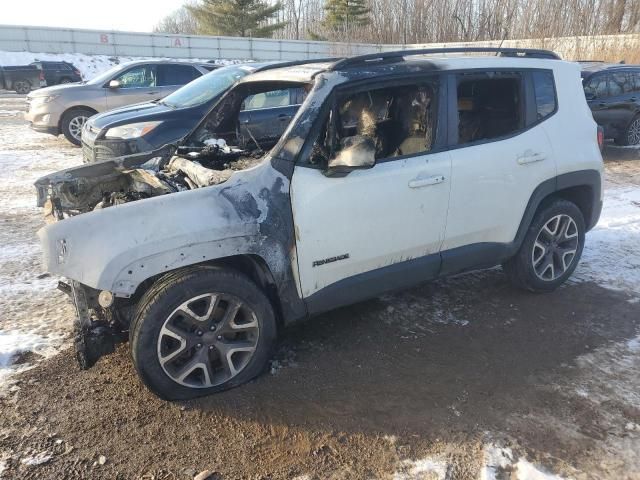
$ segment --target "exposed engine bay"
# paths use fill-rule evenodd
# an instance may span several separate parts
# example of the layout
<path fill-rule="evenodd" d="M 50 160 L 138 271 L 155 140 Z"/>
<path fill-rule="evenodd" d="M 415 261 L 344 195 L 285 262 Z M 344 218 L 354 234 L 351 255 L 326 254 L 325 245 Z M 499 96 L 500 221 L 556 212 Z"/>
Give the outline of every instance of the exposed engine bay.
<path fill-rule="evenodd" d="M 258 164 L 268 151 L 277 143 L 299 105 L 285 107 L 261 108 L 259 114 L 245 111 L 247 101 L 260 95 L 260 100 L 267 101 L 272 97 L 298 89 L 305 93 L 298 83 L 271 82 L 255 86 L 240 86 L 227 94 L 203 120 L 181 146 L 167 146 L 160 150 L 145 154 L 124 156 L 63 171 L 42 178 L 35 183 L 38 190 L 38 206 L 45 206 L 45 215 L 49 221 L 61 220 L 66 217 L 157 196 L 216 185 L 227 181 L 235 171 L 245 170 Z M 283 120 L 283 108 L 288 109 L 288 116 Z M 262 114 L 262 120 L 256 120 Z"/>
<path fill-rule="evenodd" d="M 224 141 L 215 140 L 198 151 L 191 151 L 172 156 L 168 161 L 152 160 L 144 164 L 139 168 L 122 171 L 122 188 L 111 191 L 103 191 L 101 200 L 94 205 L 92 209 L 98 209 L 160 195 L 216 185 L 224 182 L 230 178 L 233 172 L 250 168 L 258 164 L 263 156 L 263 152 L 259 150 L 251 151 L 228 147 Z"/>
<path fill-rule="evenodd" d="M 227 146 L 223 140 L 214 140 L 199 148 L 187 148 L 185 152 L 180 151 L 167 159 L 160 157 L 154 157 L 134 168 L 128 168 L 126 164 L 115 162 L 104 162 L 100 165 L 104 171 L 87 177 L 80 176 L 59 182 L 51 182 L 46 186 L 48 201 L 46 216 L 53 216 L 52 220 L 59 220 L 65 217 L 161 195 L 211 186 L 226 182 L 235 171 L 247 169 L 259 164 L 265 153 L 260 149 L 248 150 Z"/>

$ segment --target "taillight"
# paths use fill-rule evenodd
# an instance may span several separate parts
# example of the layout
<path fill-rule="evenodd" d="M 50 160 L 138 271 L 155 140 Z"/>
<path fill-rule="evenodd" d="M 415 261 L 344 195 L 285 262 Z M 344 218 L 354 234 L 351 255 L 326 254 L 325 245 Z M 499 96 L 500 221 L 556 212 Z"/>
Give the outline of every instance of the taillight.
<path fill-rule="evenodd" d="M 597 130 L 597 139 L 598 145 L 601 151 L 603 150 L 604 146 L 604 133 L 603 128 L 599 126 Z"/>
<path fill-rule="evenodd" d="M 44 72 L 41 70 L 39 75 L 39 79 L 41 80 L 45 80 Z"/>

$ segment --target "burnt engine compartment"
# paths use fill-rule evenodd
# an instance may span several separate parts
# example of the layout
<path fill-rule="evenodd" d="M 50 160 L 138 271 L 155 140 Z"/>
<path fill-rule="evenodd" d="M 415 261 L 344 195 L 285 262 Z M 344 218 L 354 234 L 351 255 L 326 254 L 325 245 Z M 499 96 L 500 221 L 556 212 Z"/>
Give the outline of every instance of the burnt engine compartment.
<path fill-rule="evenodd" d="M 227 146 L 224 140 L 216 139 L 202 147 L 188 147 L 180 150 L 166 162 L 161 159 L 153 159 L 144 164 L 140 168 L 121 171 L 128 184 L 118 189 L 103 191 L 101 198 L 92 208 L 99 209 L 160 195 L 206 187 L 222 183 L 228 180 L 234 172 L 251 168 L 260 162 L 264 154 L 263 150 L 257 149 L 252 151 L 234 147 Z"/>
<path fill-rule="evenodd" d="M 259 164 L 264 157 L 264 151 L 259 148 L 228 146 L 224 140 L 211 138 L 194 146 L 182 147 L 176 152 L 172 151 L 169 155 L 150 155 L 138 160 L 127 158 L 85 165 L 73 170 L 73 174 L 63 171 L 41 179 L 35 184 L 39 191 L 39 204 L 45 207 L 45 216 L 48 222 L 61 220 L 67 217 L 152 197 L 216 185 L 227 181 L 235 171 L 245 170 Z"/>

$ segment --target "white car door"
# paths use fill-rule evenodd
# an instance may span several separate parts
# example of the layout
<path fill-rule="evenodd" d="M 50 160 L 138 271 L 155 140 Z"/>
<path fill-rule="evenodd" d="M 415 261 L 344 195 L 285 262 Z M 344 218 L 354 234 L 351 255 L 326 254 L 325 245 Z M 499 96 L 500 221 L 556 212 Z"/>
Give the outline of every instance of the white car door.
<path fill-rule="evenodd" d="M 540 183 L 556 175 L 554 153 L 541 121 L 555 112 L 555 95 L 551 84 L 551 92 L 540 90 L 534 94 L 532 86 L 527 92 L 523 73 L 511 72 L 489 72 L 486 77 L 458 78 L 453 87 L 458 89 L 457 100 L 460 117 L 459 126 L 460 137 L 458 148 L 451 149 L 452 163 L 452 178 L 451 195 L 443 251 L 443 270 L 448 273 L 453 269 L 447 262 L 450 251 L 459 247 L 471 246 L 486 247 L 492 244 L 507 245 L 513 241 L 532 193 Z M 536 93 L 546 98 L 546 105 L 541 98 L 539 112 L 535 112 Z M 481 86 L 475 85 L 471 88 L 463 82 L 472 82 L 474 78 L 486 83 Z M 483 92 L 482 98 L 467 98 L 466 93 L 473 92 L 478 97 L 478 91 Z M 509 111 L 516 109 L 517 118 L 511 117 Z M 482 105 L 472 106 L 476 101 Z"/>
<path fill-rule="evenodd" d="M 450 157 L 447 151 L 436 152 L 423 151 L 412 154 L 379 159 L 372 168 L 353 171 L 342 177 L 327 177 L 320 168 L 297 165 L 292 176 L 291 197 L 296 236 L 296 245 L 301 291 L 311 311 L 319 311 L 373 296 L 394 285 L 399 286 L 435 276 L 440 266 L 439 251 L 443 240 L 450 187 Z"/>

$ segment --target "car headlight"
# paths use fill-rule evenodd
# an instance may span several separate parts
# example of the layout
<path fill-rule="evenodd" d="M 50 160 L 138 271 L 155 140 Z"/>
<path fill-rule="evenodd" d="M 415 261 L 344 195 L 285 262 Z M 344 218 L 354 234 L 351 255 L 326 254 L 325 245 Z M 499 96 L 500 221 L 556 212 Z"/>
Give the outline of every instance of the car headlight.
<path fill-rule="evenodd" d="M 105 134 L 105 138 L 110 139 L 129 139 L 141 137 L 150 132 L 163 122 L 160 121 L 153 121 L 149 122 L 143 122 L 120 126 L 108 129 Z"/>
<path fill-rule="evenodd" d="M 55 94 L 57 95 L 39 96 L 32 97 L 28 100 L 33 104 L 35 105 L 38 104 L 44 104 L 49 103 L 54 100 L 58 98 L 60 95 Z"/>

